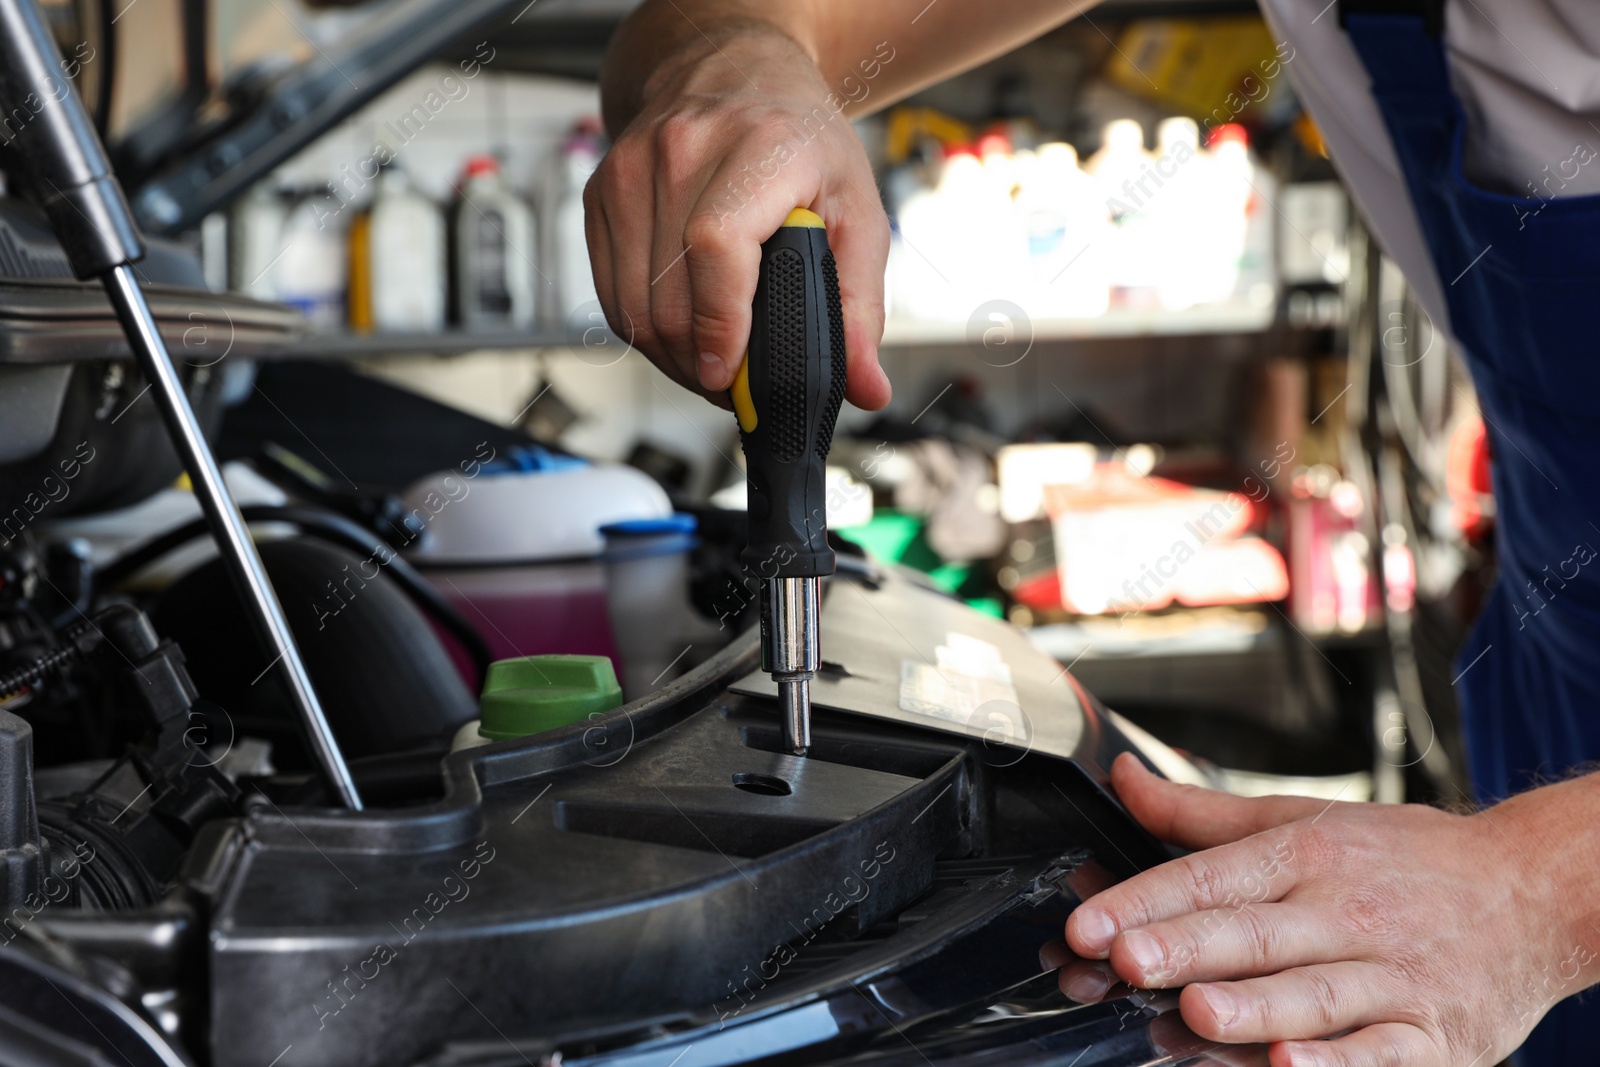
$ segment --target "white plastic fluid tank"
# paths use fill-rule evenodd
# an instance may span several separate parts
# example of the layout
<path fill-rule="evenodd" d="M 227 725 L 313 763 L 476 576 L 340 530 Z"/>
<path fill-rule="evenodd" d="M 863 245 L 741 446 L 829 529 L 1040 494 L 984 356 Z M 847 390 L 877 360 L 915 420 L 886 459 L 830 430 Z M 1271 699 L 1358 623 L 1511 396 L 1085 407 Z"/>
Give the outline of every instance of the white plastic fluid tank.
<path fill-rule="evenodd" d="M 424 565 L 481 565 L 597 558 L 605 547 L 601 527 L 617 522 L 668 517 L 674 511 L 664 490 L 649 475 L 630 467 L 557 456 L 535 446 L 485 465 L 472 478 L 458 471 L 435 473 L 411 485 L 402 496 L 412 529 L 421 533 L 406 555 Z"/>

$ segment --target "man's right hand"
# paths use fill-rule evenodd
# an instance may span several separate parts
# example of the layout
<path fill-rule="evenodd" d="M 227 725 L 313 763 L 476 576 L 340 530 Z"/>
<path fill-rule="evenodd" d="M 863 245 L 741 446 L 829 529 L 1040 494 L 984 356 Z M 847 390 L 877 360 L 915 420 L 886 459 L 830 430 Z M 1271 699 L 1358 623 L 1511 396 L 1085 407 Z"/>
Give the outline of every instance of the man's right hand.
<path fill-rule="evenodd" d="M 640 109 L 622 131 L 585 190 L 587 236 L 599 298 L 613 332 L 630 342 L 677 382 L 727 408 L 726 392 L 745 356 L 762 243 L 776 231 L 792 207 L 806 206 L 824 218 L 839 270 L 848 359 L 847 400 L 870 411 L 887 405 L 891 389 L 876 356 L 884 322 L 883 284 L 890 233 L 864 149 L 814 61 L 797 42 L 776 29 L 746 24 L 737 32 L 692 42 L 659 66 L 640 89 Z"/>
<path fill-rule="evenodd" d="M 602 102 L 615 143 L 585 190 L 587 235 L 598 295 L 610 326 L 675 380 L 727 408 L 726 391 L 744 357 L 759 266 L 760 248 L 795 206 L 808 208 L 823 217 L 839 271 L 848 361 L 848 401 L 872 411 L 887 405 L 891 388 L 878 363 L 889 227 L 864 150 L 848 117 L 867 113 L 1008 50 L 1092 5 L 1092 0 L 984 0 L 983 4 L 909 0 L 644 0 L 624 22 L 609 48 L 602 75 Z"/>

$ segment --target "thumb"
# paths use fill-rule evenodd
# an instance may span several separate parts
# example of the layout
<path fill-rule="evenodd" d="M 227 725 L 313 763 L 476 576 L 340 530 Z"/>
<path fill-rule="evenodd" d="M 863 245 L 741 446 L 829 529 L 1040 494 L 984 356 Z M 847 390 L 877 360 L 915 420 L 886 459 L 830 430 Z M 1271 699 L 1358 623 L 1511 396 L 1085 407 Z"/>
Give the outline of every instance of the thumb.
<path fill-rule="evenodd" d="M 1131 753 L 1123 753 L 1114 761 L 1111 771 L 1112 788 L 1137 821 L 1157 838 L 1190 850 L 1206 849 L 1231 842 L 1289 822 L 1317 816 L 1330 806 L 1327 802 L 1309 798 L 1282 796 L 1245 798 L 1196 786 L 1174 783 L 1149 771 L 1142 761 Z"/>

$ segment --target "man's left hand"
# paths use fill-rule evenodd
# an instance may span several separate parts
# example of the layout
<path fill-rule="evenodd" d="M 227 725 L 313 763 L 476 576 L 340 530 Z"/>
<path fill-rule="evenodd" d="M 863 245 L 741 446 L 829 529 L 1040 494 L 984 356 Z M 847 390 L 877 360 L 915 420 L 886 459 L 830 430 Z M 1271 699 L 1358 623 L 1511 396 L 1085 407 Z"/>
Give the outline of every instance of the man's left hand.
<path fill-rule="evenodd" d="M 1142 989 L 1186 986 L 1179 999 L 1183 1019 L 1200 1037 L 1223 1042 L 1269 1042 L 1273 1067 L 1457 1067 L 1494 1065 L 1518 1046 L 1551 1005 L 1600 979 L 1600 910 L 1582 886 L 1600 883 L 1595 864 L 1595 778 L 1539 789 L 1472 815 L 1459 815 L 1424 806 L 1339 803 L 1288 797 L 1249 799 L 1167 782 L 1126 754 L 1112 766 L 1112 786 L 1135 817 L 1157 837 L 1196 851 L 1103 891 L 1075 909 L 1066 926 L 1067 944 L 1084 959 L 1061 968 L 1060 985 L 1074 999 L 1097 999 L 1112 979 L 1105 970 Z"/>

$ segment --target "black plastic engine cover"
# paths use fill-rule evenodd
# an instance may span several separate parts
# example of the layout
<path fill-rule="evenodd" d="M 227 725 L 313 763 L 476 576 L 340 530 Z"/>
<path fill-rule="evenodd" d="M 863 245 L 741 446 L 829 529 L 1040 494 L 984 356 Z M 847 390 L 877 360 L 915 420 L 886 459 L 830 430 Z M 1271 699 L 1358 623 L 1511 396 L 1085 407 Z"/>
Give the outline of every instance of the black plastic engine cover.
<path fill-rule="evenodd" d="M 985 724 L 927 720 L 927 728 L 869 713 L 819 712 L 808 758 L 781 754 L 775 702 L 730 689 L 757 666 L 754 634 L 646 700 L 550 734 L 456 753 L 446 761 L 447 793 L 437 804 L 382 813 L 283 811 L 267 802 L 242 824 L 222 825 L 190 865 L 216 887 L 210 947 L 210 1056 L 216 1065 L 389 1064 L 413 1061 L 440 1046 L 515 1036 L 556 1050 L 574 1035 L 718 1019 L 749 994 L 751 976 L 772 965 L 775 952 L 867 953 L 934 889 L 941 864 L 999 854 L 1055 855 L 1088 848 L 1119 879 L 1167 857 L 1101 790 L 1102 763 L 1091 748 L 1082 764 L 1028 747 L 987 745 Z M 1041 685 L 1060 671 L 1024 643 L 1004 653 L 1032 720 L 1051 723 L 1050 735 L 1110 750 L 1127 746 L 1069 684 Z M 900 617 L 913 613 L 943 634 L 1001 626 L 936 593 L 888 575 L 867 583 L 837 578 L 828 601 Z M 909 653 L 936 661 L 932 647 Z"/>

